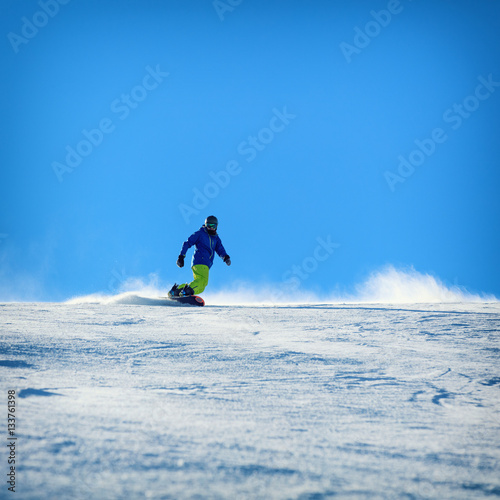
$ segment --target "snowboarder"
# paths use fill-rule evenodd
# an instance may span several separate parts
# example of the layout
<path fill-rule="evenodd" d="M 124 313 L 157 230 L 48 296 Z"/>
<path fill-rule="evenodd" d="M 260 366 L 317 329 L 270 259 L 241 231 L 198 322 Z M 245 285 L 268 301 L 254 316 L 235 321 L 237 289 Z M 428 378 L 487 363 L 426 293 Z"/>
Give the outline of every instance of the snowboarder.
<path fill-rule="evenodd" d="M 220 238 L 217 233 L 218 221 L 214 215 L 207 217 L 203 226 L 195 232 L 184 242 L 179 256 L 177 260 L 178 267 L 182 268 L 184 265 L 184 260 L 188 249 L 195 245 L 195 251 L 193 256 L 191 269 L 192 269 L 194 278 L 192 282 L 188 284 L 174 285 L 169 292 L 169 296 L 173 297 L 180 296 L 187 296 L 201 293 L 207 287 L 209 275 L 209 270 L 212 266 L 215 252 L 219 255 L 228 266 L 232 264 L 229 256 L 223 246 Z"/>

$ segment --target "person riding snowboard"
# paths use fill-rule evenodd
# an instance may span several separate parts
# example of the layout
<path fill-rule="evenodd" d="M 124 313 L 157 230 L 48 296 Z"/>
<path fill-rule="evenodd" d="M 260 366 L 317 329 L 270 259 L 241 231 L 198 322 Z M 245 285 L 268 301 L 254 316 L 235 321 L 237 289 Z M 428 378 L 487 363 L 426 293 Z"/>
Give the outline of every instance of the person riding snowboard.
<path fill-rule="evenodd" d="M 217 233 L 218 221 L 214 215 L 207 217 L 203 226 L 195 232 L 184 242 L 179 256 L 177 260 L 177 266 L 181 268 L 184 266 L 184 260 L 188 249 L 195 245 L 195 251 L 193 256 L 191 269 L 193 273 L 194 278 L 192 282 L 188 284 L 174 285 L 169 292 L 169 296 L 185 296 L 199 294 L 204 291 L 208 283 L 209 274 L 209 270 L 212 266 L 215 252 L 219 255 L 228 266 L 231 264 L 230 258 L 223 246 L 220 238 Z"/>

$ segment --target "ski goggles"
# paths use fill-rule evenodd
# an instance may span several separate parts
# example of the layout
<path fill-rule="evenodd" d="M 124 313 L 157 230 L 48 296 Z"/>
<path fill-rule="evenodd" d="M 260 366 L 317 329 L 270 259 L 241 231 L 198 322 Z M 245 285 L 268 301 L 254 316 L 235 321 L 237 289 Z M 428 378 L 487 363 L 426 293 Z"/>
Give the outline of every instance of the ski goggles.
<path fill-rule="evenodd" d="M 211 224 L 206 224 L 206 227 L 210 229 L 215 229 L 213 230 L 217 229 L 217 224 L 209 223 Z"/>

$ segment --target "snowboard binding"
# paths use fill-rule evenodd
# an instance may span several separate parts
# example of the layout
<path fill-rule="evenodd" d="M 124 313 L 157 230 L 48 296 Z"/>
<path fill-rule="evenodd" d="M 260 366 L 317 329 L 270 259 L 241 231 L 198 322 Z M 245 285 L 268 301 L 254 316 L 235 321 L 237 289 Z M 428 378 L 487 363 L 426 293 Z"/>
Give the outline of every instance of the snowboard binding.
<path fill-rule="evenodd" d="M 194 295 L 194 290 L 188 285 L 183 286 L 185 287 L 179 288 L 177 284 L 174 284 L 172 288 L 168 293 L 169 298 L 178 297 L 184 297 Z"/>

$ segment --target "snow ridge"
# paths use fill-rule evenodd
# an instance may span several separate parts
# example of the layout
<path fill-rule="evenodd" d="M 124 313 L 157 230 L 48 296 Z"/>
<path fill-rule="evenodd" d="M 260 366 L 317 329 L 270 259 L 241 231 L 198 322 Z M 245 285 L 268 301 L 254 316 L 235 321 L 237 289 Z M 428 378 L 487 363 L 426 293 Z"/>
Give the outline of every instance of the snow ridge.
<path fill-rule="evenodd" d="M 364 282 L 356 286 L 354 292 L 340 292 L 325 294 L 318 294 L 305 290 L 276 285 L 259 286 L 249 283 L 236 283 L 224 290 L 212 291 L 208 290 L 203 294 L 208 304 L 235 305 L 310 304 L 322 302 L 337 304 L 342 303 L 371 303 L 396 304 L 425 303 L 429 304 L 446 303 L 468 303 L 499 302 L 495 296 L 479 293 L 472 293 L 463 287 L 458 285 L 448 286 L 435 276 L 418 272 L 412 267 L 401 270 L 389 265 L 370 274 Z M 68 304 L 120 304 L 156 306 L 175 305 L 165 299 L 169 286 L 160 286 L 158 276 L 150 275 L 147 281 L 137 278 L 125 281 L 118 293 L 113 295 L 95 294 L 69 299 Z"/>

